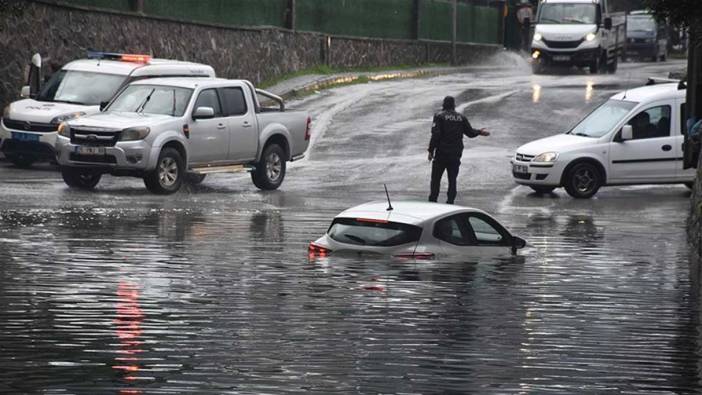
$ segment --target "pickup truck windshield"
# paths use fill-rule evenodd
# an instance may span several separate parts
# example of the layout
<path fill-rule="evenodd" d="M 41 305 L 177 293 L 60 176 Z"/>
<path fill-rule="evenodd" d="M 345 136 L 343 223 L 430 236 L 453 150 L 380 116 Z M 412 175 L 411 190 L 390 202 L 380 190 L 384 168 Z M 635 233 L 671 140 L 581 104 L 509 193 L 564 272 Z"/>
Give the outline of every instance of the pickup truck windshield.
<path fill-rule="evenodd" d="M 595 24 L 597 19 L 597 4 L 578 3 L 574 4 L 570 3 L 541 3 L 539 6 L 538 24 Z"/>
<path fill-rule="evenodd" d="M 131 112 L 168 115 L 178 117 L 183 116 L 184 113 L 193 91 L 192 89 L 165 86 L 145 85 L 131 85 L 122 91 L 114 100 L 106 110 L 110 112 Z"/>
<path fill-rule="evenodd" d="M 627 20 L 627 31 L 629 32 L 640 31 L 653 32 L 656 28 L 655 22 L 653 18 L 649 16 L 632 17 L 630 16 Z"/>
<path fill-rule="evenodd" d="M 638 103 L 634 102 L 615 100 L 609 100 L 596 109 L 592 112 L 568 133 L 573 135 L 596 138 L 603 136 L 612 130 L 616 124 L 620 122 Z"/>
<path fill-rule="evenodd" d="M 111 74 L 66 70 L 60 70 L 54 74 L 44 86 L 37 97 L 37 100 L 49 102 L 61 102 L 84 105 L 99 105 L 101 102 L 108 101 L 125 81 L 127 77 L 123 75 L 115 75 Z"/>
<path fill-rule="evenodd" d="M 368 246 L 396 246 L 412 242 L 417 242 L 421 235 L 422 229 L 416 226 L 398 223 L 348 218 L 337 218 L 333 222 L 328 232 L 329 237 L 339 242 L 348 244 Z"/>

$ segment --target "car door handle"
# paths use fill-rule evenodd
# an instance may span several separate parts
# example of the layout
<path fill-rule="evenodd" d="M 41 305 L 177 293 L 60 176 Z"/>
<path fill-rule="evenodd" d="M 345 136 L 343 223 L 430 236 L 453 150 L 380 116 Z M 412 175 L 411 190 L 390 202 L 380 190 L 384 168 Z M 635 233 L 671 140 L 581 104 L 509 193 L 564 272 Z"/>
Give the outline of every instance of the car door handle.
<path fill-rule="evenodd" d="M 248 122 L 244 122 L 242 126 L 245 128 L 251 127 L 252 125 Z"/>
<path fill-rule="evenodd" d="M 217 127 L 217 129 L 224 129 L 227 127 L 223 124 L 218 124 Z"/>
<path fill-rule="evenodd" d="M 666 151 L 670 151 L 672 148 L 672 146 L 666 144 L 661 147 L 662 150 L 668 152 Z"/>

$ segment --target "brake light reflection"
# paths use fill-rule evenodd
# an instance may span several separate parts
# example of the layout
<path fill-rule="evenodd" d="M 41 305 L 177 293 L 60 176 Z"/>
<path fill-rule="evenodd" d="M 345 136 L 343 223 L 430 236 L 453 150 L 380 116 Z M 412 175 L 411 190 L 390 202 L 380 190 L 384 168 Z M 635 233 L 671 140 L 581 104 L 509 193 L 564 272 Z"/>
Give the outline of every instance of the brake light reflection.
<path fill-rule="evenodd" d="M 117 352 L 119 356 L 115 357 L 115 364 L 112 369 L 125 373 L 124 379 L 131 382 L 137 378 L 133 375 L 140 370 L 139 359 L 139 355 L 144 351 L 140 348 L 143 343 L 140 339 L 142 334 L 141 324 L 143 320 L 144 316 L 139 304 L 139 291 L 136 285 L 125 282 L 120 282 L 117 290 L 116 319 L 113 321 L 116 327 L 116 334 L 119 341 L 119 349 Z M 141 393 L 139 392 L 126 392 L 129 393 Z"/>

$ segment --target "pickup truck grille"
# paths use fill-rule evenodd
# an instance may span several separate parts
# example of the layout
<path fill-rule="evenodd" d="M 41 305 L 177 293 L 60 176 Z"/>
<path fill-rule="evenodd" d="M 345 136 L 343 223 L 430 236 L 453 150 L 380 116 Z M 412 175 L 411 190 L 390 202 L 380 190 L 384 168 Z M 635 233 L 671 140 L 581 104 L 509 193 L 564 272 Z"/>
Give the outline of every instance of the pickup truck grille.
<path fill-rule="evenodd" d="M 570 49 L 577 48 L 583 41 L 582 39 L 574 41 L 554 41 L 543 39 L 544 43 L 550 48 L 565 49 Z"/>
<path fill-rule="evenodd" d="M 515 158 L 517 161 L 526 162 L 531 162 L 534 158 L 536 156 L 531 155 L 521 154 L 522 153 L 517 153 Z"/>
<path fill-rule="evenodd" d="M 34 122 L 13 120 L 4 117 L 2 121 L 6 128 L 19 131 L 23 131 L 39 133 L 44 133 L 55 132 L 58 128 L 57 124 Z"/>
<path fill-rule="evenodd" d="M 71 143 L 78 145 L 107 147 L 114 146 L 120 138 L 120 131 L 112 131 L 87 129 L 71 128 L 70 135 L 71 133 Z"/>

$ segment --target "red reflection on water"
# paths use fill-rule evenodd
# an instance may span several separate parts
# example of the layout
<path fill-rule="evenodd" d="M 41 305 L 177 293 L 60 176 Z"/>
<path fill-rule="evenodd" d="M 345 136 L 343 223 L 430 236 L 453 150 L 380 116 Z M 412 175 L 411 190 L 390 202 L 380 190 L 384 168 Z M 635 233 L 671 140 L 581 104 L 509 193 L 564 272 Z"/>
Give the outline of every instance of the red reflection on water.
<path fill-rule="evenodd" d="M 117 290 L 116 319 L 113 321 L 116 327 L 116 334 L 119 341 L 119 348 L 113 369 L 122 372 L 126 381 L 130 382 L 136 379 L 135 375 L 140 369 L 139 360 L 139 356 L 143 351 L 140 347 L 143 343 L 140 339 L 142 332 L 141 325 L 144 316 L 139 305 L 139 291 L 136 285 L 126 282 L 120 282 Z M 135 395 L 143 393 L 139 390 L 133 389 L 122 389 L 119 394 L 130 395 Z"/>

